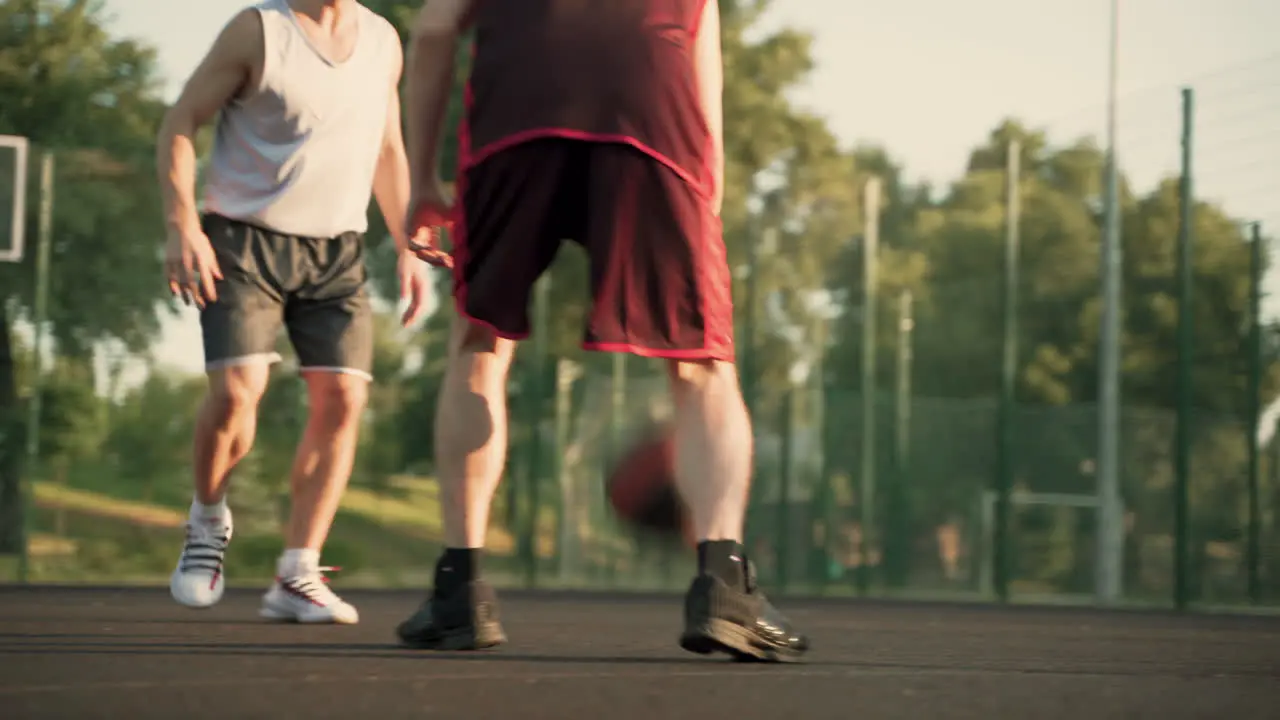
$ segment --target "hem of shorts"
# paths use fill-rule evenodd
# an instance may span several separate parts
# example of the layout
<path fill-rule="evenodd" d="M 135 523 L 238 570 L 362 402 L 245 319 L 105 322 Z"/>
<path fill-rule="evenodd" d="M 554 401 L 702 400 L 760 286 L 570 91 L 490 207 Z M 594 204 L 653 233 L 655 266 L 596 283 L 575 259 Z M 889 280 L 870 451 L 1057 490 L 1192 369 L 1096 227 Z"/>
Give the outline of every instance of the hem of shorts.
<path fill-rule="evenodd" d="M 339 366 L 300 366 L 298 372 L 302 374 L 310 372 L 315 373 L 320 373 L 343 374 L 356 376 L 371 382 L 374 378 L 370 372 L 354 368 Z"/>
<path fill-rule="evenodd" d="M 532 141 L 542 139 L 559 139 L 586 142 L 628 145 L 649 156 L 675 173 L 698 192 L 706 201 L 714 194 L 708 186 L 713 181 L 710 177 L 699 179 L 688 170 L 680 166 L 672 159 L 646 144 L 628 135 L 618 134 L 594 133 L 565 128 L 539 128 L 517 132 L 476 149 L 466 148 L 459 162 L 459 175 L 503 150 Z M 469 132 L 466 139 L 470 142 Z"/>
<path fill-rule="evenodd" d="M 270 365 L 278 363 L 283 361 L 283 356 L 275 352 L 255 353 L 227 358 L 206 362 L 205 367 L 206 372 L 239 366 L 263 363 Z"/>
<path fill-rule="evenodd" d="M 585 342 L 580 345 L 585 351 L 615 353 L 625 353 L 648 358 L 691 361 L 699 361 L 712 360 L 733 363 L 734 357 L 732 352 L 721 352 L 709 347 L 693 348 L 654 348 L 628 343 L 592 342 Z"/>
<path fill-rule="evenodd" d="M 483 327 L 496 336 L 503 339 L 515 341 L 521 341 L 526 339 L 530 336 L 531 332 L 511 332 L 502 330 L 496 326 L 489 322 L 475 317 L 466 312 L 459 307 L 457 310 L 458 314 L 464 321 Z"/>
<path fill-rule="evenodd" d="M 202 221 L 211 218 L 218 218 L 225 222 L 238 224 L 260 232 L 269 233 L 295 239 L 320 240 L 327 240 L 349 236 L 354 236 L 362 239 L 368 234 L 368 224 L 360 225 L 332 234 L 299 233 L 296 228 L 287 230 L 269 224 L 255 217 L 235 215 L 206 207 L 198 214 Z"/>

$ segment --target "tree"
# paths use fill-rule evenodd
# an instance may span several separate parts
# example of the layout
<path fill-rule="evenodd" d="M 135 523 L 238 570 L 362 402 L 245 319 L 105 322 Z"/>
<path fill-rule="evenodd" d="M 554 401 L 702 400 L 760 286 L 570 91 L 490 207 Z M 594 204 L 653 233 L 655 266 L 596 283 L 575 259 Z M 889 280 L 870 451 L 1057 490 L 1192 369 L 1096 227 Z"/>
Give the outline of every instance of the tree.
<path fill-rule="evenodd" d="M 190 473 L 194 425 L 205 382 L 203 377 L 186 377 L 155 368 L 149 368 L 144 382 L 123 395 L 110 409 L 109 430 L 102 453 L 108 471 L 103 478 L 103 491 L 133 495 L 147 502 L 171 500 L 184 503 L 190 496 L 189 482 L 184 482 Z"/>
<path fill-rule="evenodd" d="M 154 51 L 135 42 L 109 37 L 100 3 L 87 1 L 15 0 L 0 4 L 0 133 L 27 136 L 35 145 L 35 156 L 46 150 L 55 152 L 56 167 L 49 322 L 61 353 L 83 354 L 97 341 L 115 337 L 135 350 L 153 336 L 158 326 L 156 307 L 164 292 L 159 251 L 160 218 L 151 170 L 154 130 L 163 111 Z M 15 551 L 21 518 L 18 502 L 20 397 L 11 353 L 0 352 L 0 483 L 0 552 Z M 34 253 L 29 253 L 23 264 L 0 268 L 0 349 L 12 344 L 13 322 L 30 314 Z M 33 219 L 39 198 L 32 191 L 29 213 Z M 34 247 L 35 223 L 29 223 L 28 247 Z"/>
<path fill-rule="evenodd" d="M 1006 153 L 1011 140 L 1018 140 L 1022 151 L 1020 275 L 1017 444 L 1015 479 L 1018 487 L 1040 491 L 1090 493 L 1094 479 L 1081 471 L 1095 454 L 1099 300 L 1098 296 L 1099 192 L 1104 157 L 1088 138 L 1055 148 L 1046 136 L 1010 120 L 1001 124 L 972 152 L 967 172 L 934 201 L 893 191 L 898 181 L 889 173 L 881 262 L 878 388 L 892 387 L 894 325 L 885 308 L 899 287 L 911 288 L 915 299 L 913 388 L 916 396 L 910 492 L 917 522 L 932 526 L 966 505 L 993 481 L 995 466 L 995 403 L 1000 377 Z M 1171 434 L 1178 348 L 1175 267 L 1179 206 L 1176 180 L 1167 180 L 1142 196 L 1122 182 L 1121 203 L 1125 265 L 1122 351 L 1126 504 L 1137 512 L 1135 533 L 1167 533 L 1170 526 Z M 1194 209 L 1195 437 L 1194 521 L 1205 539 L 1230 540 L 1240 527 L 1239 483 L 1245 437 L 1249 249 L 1238 223 L 1210 204 L 1198 203 Z M 847 294 L 833 352 L 837 386 L 855 388 L 860 351 L 860 293 Z M 1280 385 L 1280 366 L 1270 361 L 1261 393 L 1269 398 Z M 1042 527 L 1044 533 L 1062 532 L 1060 525 Z M 1044 567 L 1066 567 L 1059 557 Z M 844 461 L 856 468 L 856 457 L 845 454 Z"/>

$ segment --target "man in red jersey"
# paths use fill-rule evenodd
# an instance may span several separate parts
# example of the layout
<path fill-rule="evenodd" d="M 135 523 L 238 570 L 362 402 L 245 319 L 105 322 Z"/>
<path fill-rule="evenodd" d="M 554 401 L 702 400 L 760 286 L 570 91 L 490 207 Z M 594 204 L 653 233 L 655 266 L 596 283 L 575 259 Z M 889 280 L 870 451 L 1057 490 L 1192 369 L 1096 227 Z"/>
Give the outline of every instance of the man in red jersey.
<path fill-rule="evenodd" d="M 431 598 L 397 630 L 406 646 L 447 650 L 483 648 L 505 642 L 493 589 L 480 579 L 479 566 L 492 498 L 504 466 L 507 441 L 506 382 L 515 343 L 529 334 L 528 305 L 533 284 L 552 262 L 563 238 L 579 243 L 589 256 L 592 298 L 583 347 L 667 359 L 675 403 L 676 477 L 698 539 L 699 572 L 687 592 L 682 647 L 696 653 L 726 652 L 741 659 L 795 660 L 809 645 L 760 593 L 742 546 L 752 453 L 751 423 L 739 388 L 734 362 L 731 280 L 718 218 L 723 190 L 722 71 L 717 0 L 428 0 L 417 21 L 410 51 L 406 131 L 413 187 L 408 223 L 411 236 L 425 227 L 452 226 L 452 255 L 435 246 L 421 248 L 420 258 L 453 269 L 457 318 L 451 334 L 449 360 L 437 410 L 435 441 L 446 550 L 437 564 Z M 475 29 L 474 57 L 461 136 L 456 210 L 438 175 L 442 129 L 460 35 Z"/>

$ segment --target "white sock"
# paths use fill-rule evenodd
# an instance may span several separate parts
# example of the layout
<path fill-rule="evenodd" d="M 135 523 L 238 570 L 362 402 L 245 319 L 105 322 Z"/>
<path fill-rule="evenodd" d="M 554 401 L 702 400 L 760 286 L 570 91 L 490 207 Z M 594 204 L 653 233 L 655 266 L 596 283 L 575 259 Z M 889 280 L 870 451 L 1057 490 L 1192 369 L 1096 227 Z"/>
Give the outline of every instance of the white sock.
<path fill-rule="evenodd" d="M 278 562 L 277 571 L 281 577 L 294 577 L 311 574 L 318 571 L 320 554 L 318 550 L 301 548 L 303 549 L 285 549 Z"/>
<path fill-rule="evenodd" d="M 203 504 L 197 499 L 193 500 L 190 511 L 190 517 L 194 519 L 212 519 L 226 516 L 228 509 L 227 503 L 225 498 L 214 504 Z"/>

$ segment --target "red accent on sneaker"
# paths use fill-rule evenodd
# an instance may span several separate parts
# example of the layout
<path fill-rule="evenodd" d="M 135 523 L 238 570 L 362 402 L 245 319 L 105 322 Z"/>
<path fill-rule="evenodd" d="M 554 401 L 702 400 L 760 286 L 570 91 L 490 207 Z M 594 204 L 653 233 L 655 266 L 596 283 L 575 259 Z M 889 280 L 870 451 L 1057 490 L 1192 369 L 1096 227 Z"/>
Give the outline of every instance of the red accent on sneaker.
<path fill-rule="evenodd" d="M 324 607 L 324 604 L 302 592 L 284 579 L 277 576 L 276 581 L 279 585 L 282 591 L 287 594 L 309 603 L 317 607 Z M 327 583 L 327 578 L 324 579 Z"/>

